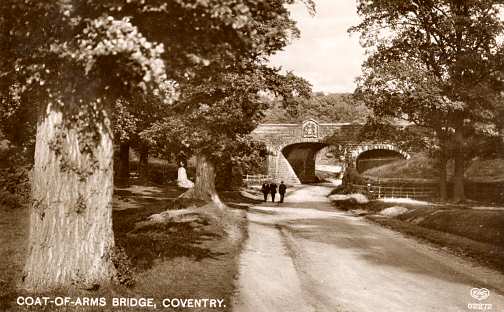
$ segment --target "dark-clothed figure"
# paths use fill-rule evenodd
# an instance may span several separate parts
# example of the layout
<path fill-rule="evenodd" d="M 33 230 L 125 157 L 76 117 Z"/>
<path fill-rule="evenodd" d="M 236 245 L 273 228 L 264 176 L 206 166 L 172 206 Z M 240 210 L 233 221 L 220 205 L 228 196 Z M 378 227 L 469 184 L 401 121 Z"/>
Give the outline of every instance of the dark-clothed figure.
<path fill-rule="evenodd" d="M 281 184 L 279 186 L 280 202 L 281 203 L 283 203 L 285 194 L 286 192 L 286 188 L 287 188 L 283 181 L 281 181 Z"/>
<path fill-rule="evenodd" d="M 263 183 L 261 189 L 262 194 L 263 193 L 265 203 L 267 200 L 267 198 L 270 191 L 269 184 L 265 183 Z"/>
<path fill-rule="evenodd" d="M 277 192 L 277 184 L 274 183 L 274 182 L 269 185 L 271 197 L 272 197 L 272 202 L 275 202 L 275 196 Z"/>

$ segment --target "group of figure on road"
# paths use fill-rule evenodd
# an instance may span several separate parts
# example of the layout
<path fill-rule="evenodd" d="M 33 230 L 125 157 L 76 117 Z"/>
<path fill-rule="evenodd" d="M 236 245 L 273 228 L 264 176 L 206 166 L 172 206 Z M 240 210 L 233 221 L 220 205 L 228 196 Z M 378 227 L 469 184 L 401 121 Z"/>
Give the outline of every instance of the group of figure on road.
<path fill-rule="evenodd" d="M 287 187 L 284 183 L 282 180 L 279 186 L 274 182 L 268 183 L 263 183 L 261 188 L 261 192 L 262 192 L 264 197 L 264 201 L 266 202 L 268 197 L 268 194 L 271 194 L 271 198 L 272 202 L 275 202 L 275 197 L 277 192 L 277 188 L 278 188 L 278 192 L 280 195 L 280 203 L 283 203 Z"/>

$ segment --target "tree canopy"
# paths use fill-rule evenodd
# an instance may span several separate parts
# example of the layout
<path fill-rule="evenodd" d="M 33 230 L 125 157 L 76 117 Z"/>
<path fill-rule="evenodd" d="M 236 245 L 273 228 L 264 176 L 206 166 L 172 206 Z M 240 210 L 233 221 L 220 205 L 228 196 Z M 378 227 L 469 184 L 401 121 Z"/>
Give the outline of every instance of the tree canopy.
<path fill-rule="evenodd" d="M 500 1 L 457 1 L 453 0 L 431 1 L 404 0 L 398 1 L 371 1 L 363 0 L 358 2 L 358 13 L 364 18 L 361 23 L 349 30 L 361 33 L 362 44 L 367 48 L 369 56 L 365 63 L 357 92 L 376 116 L 400 118 L 434 130 L 442 148 L 452 149 L 455 160 L 455 200 L 463 199 L 463 167 L 469 141 L 465 139 L 472 133 L 499 135 L 498 126 L 503 107 L 502 103 L 504 58 L 504 47 L 502 43 L 503 25 L 500 15 L 502 8 Z"/>
<path fill-rule="evenodd" d="M 114 269 L 111 259 L 114 252 L 114 242 L 111 223 L 113 131 L 118 136 L 127 137 L 157 118 L 186 131 L 180 143 L 191 149 L 206 152 L 206 146 L 216 147 L 212 155 L 226 145 L 231 145 L 250 131 L 263 105 L 257 98 L 257 92 L 265 87 L 287 98 L 308 93 L 306 82 L 295 77 L 278 75 L 278 70 L 266 67 L 266 57 L 283 47 L 299 33 L 290 17 L 287 6 L 295 0 L 235 0 L 231 1 L 211 0 L 99 0 L 8 0 L 0 2 L 0 108 L 0 118 L 7 125 L 2 127 L 7 136 L 14 135 L 16 124 L 37 122 L 37 129 L 28 130 L 26 137 L 37 136 L 33 174 L 30 243 L 24 285 L 28 288 L 41 289 L 71 285 L 91 289 L 112 277 Z M 305 0 L 309 8 L 313 9 L 311 0 Z"/>
<path fill-rule="evenodd" d="M 289 41 L 298 36 L 299 32 L 291 19 L 286 5 L 293 1 L 278 1 L 265 3 L 261 1 L 249 1 L 243 11 L 246 15 L 247 24 L 233 26 L 244 30 L 248 35 L 247 40 L 231 50 L 229 44 L 235 45 L 240 42 L 233 38 L 223 48 L 219 45 L 210 53 L 197 56 L 191 55 L 193 62 L 190 73 L 186 75 L 178 82 L 180 96 L 165 116 L 157 121 L 150 127 L 142 132 L 142 137 L 157 149 L 165 153 L 181 152 L 187 155 L 205 155 L 205 160 L 220 165 L 230 162 L 238 154 L 256 154 L 252 149 L 259 146 L 247 135 L 254 130 L 263 116 L 263 111 L 269 107 L 269 103 L 262 95 L 266 93 L 282 99 L 284 106 L 298 98 L 307 98 L 312 94 L 308 81 L 289 73 L 283 76 L 278 68 L 269 67 L 267 59 L 270 55 L 287 45 Z M 221 34 L 213 43 L 223 40 Z M 246 150 L 238 151 L 235 146 L 240 146 Z M 195 190 L 199 186 L 197 175 Z M 211 176 L 206 180 L 214 180 Z"/>

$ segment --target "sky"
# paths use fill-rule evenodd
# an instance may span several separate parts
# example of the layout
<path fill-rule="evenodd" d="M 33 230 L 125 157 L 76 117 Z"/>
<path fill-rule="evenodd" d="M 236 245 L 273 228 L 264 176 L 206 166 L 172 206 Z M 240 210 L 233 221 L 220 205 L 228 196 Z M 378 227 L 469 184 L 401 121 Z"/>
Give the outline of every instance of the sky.
<path fill-rule="evenodd" d="M 359 23 L 359 18 L 356 12 L 356 0 L 315 0 L 317 7 L 317 12 L 315 16 L 311 16 L 302 4 L 291 5 L 292 18 L 297 21 L 297 25 L 301 32 L 301 38 L 295 40 L 286 48 L 270 58 L 271 65 L 281 66 L 284 71 L 292 70 L 295 74 L 308 80 L 313 86 L 313 92 L 321 91 L 328 93 L 353 92 L 355 88 L 355 79 L 361 72 L 360 68 L 364 58 L 364 50 L 360 47 L 358 34 L 349 34 L 346 29 Z"/>

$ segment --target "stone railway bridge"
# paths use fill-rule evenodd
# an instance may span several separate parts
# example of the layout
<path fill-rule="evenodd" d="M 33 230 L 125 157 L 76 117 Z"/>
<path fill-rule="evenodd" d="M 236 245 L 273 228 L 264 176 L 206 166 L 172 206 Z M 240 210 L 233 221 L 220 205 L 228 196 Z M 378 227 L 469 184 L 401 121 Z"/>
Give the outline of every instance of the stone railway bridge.
<path fill-rule="evenodd" d="M 267 174 L 275 180 L 282 180 L 289 184 L 295 184 L 316 182 L 315 166 L 318 161 L 333 163 L 342 163 L 350 161 L 361 172 L 370 167 L 368 163 L 381 164 L 400 158 L 409 158 L 408 154 L 391 144 L 357 144 L 356 137 L 363 125 L 344 123 L 320 123 L 315 120 L 311 119 L 300 123 L 270 124 L 261 124 L 252 132 L 252 136 L 257 140 L 265 143 L 268 151 L 267 164 Z M 325 139 L 330 136 L 335 136 L 329 145 Z"/>

